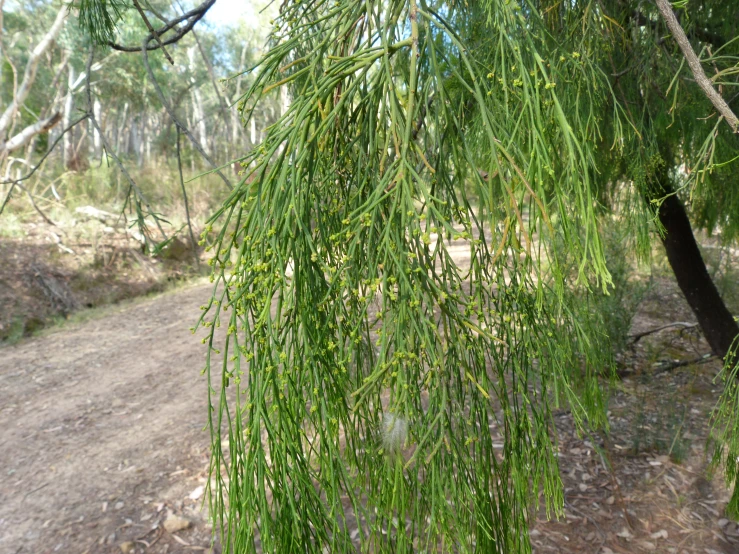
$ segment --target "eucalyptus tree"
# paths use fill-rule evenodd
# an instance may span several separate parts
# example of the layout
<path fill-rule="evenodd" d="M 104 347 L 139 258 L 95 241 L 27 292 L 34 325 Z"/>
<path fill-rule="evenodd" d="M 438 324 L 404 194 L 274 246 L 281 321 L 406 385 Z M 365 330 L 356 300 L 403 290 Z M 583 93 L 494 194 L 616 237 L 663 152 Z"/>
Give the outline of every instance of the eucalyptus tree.
<path fill-rule="evenodd" d="M 686 71 L 678 45 L 671 41 L 656 6 L 626 0 L 560 1 L 287 0 L 274 21 L 267 52 L 251 71 L 254 80 L 238 105 L 246 119 L 264 102 L 284 93 L 292 102 L 258 147 L 240 159 L 247 172 L 202 237 L 212 252 L 214 298 L 203 307 L 212 441 L 210 506 L 225 545 L 237 552 L 445 551 L 524 552 L 531 550 L 526 529 L 542 491 L 547 514 L 561 514 L 563 499 L 558 471 L 552 408 L 564 403 L 581 429 L 605 427 L 605 392 L 612 365 L 600 315 L 589 303 L 611 285 L 600 234 L 600 218 L 611 207 L 632 227 L 638 252 L 648 252 L 650 227 L 655 221 L 681 285 L 690 299 L 684 259 L 702 262 L 679 194 L 691 197 L 694 221 L 734 239 L 736 192 L 728 186 L 737 139 Z M 698 6 L 684 26 L 724 94 L 736 85 L 736 34 L 733 2 L 715 0 Z M 716 414 L 717 460 L 725 460 L 730 483 L 736 479 L 739 432 L 736 414 L 737 389 L 732 376 Z M 726 375 L 735 373 L 730 354 L 734 320 L 724 314 L 718 339 L 701 313 L 708 293 L 703 286 L 690 301 L 715 353 L 727 358 Z M 468 265 L 452 255 L 462 249 L 470 256 Z M 717 293 L 707 304 L 724 306 Z"/>

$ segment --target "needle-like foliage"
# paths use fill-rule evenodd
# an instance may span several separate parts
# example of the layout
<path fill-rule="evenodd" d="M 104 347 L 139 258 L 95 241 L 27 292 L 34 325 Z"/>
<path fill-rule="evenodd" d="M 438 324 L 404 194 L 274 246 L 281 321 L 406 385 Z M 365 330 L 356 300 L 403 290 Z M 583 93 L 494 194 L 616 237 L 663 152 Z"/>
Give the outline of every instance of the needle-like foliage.
<path fill-rule="evenodd" d="M 91 37 L 94 43 L 102 45 L 113 41 L 116 31 L 116 26 L 121 18 L 123 12 L 127 9 L 128 5 L 124 0 L 79 0 L 78 8 L 79 10 L 79 21 L 80 25 Z"/>
<path fill-rule="evenodd" d="M 561 513 L 562 502 L 551 409 L 563 398 L 578 423 L 603 424 L 604 401 L 596 378 L 610 367 L 607 340 L 595 329 L 588 307 L 574 301 L 573 290 L 590 282 L 605 287 L 609 282 L 598 231 L 594 154 L 600 120 L 610 89 L 601 72 L 578 50 L 556 44 L 534 8 L 513 2 L 429 3 L 419 0 L 286 2 L 274 24 L 269 52 L 255 69 L 256 81 L 241 102 L 245 112 L 266 96 L 286 86 L 292 102 L 257 150 L 241 161 L 249 172 L 215 219 L 221 229 L 212 237 L 215 295 L 201 321 L 211 329 L 206 370 L 213 385 L 211 397 L 212 468 L 211 509 L 221 527 L 223 542 L 236 552 L 370 552 L 528 552 L 527 512 L 542 490 L 548 513 Z M 578 25 L 598 23 L 584 12 Z"/>

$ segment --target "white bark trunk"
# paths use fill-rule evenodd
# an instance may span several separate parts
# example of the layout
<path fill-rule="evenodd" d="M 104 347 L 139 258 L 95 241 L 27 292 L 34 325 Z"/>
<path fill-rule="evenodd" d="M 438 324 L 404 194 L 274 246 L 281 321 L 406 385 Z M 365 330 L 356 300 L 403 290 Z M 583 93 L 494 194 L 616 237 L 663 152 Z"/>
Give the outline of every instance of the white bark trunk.
<path fill-rule="evenodd" d="M 63 128 L 67 128 L 71 122 L 71 118 L 74 105 L 74 101 L 72 93 L 75 80 L 75 71 L 72 65 L 70 63 L 68 70 L 68 88 L 67 95 L 65 99 L 63 117 Z M 73 132 L 67 132 L 63 138 L 63 154 L 64 166 L 67 167 L 71 160 L 73 155 Z"/>
<path fill-rule="evenodd" d="M 40 59 L 48 49 L 59 34 L 64 25 L 69 14 L 69 7 L 65 4 L 63 4 L 51 28 L 33 50 L 30 55 L 27 61 L 23 79 L 17 90 L 16 95 L 0 117 L 0 138 L 4 139 L 7 132 L 18 111 L 25 101 L 29 94 L 36 77 L 37 70 Z M 18 134 L 25 133 L 33 125 L 28 127 Z M 2 150 L 8 149 L 3 140 L 3 145 Z"/>
<path fill-rule="evenodd" d="M 100 134 L 97 129 L 93 129 L 93 143 L 94 155 L 96 159 L 99 159 L 102 153 L 102 143 Z M 101 104 L 98 98 L 95 98 L 93 105 L 93 113 L 96 120 L 101 129 L 104 130 L 104 126 L 101 115 Z"/>
<path fill-rule="evenodd" d="M 211 153 L 208 143 L 208 137 L 206 123 L 204 115 L 202 96 L 199 89 L 193 86 L 192 90 L 193 112 L 193 118 L 196 126 L 196 130 L 200 144 L 207 155 Z M 195 65 L 194 61 L 195 57 L 195 46 L 188 48 L 188 53 L 190 77 L 191 83 L 194 85 L 195 81 L 194 77 Z"/>
<path fill-rule="evenodd" d="M 232 107 L 232 144 L 236 145 L 242 130 L 242 124 L 241 115 L 237 107 Z M 236 93 L 233 102 L 238 102 L 241 96 L 241 90 L 244 67 L 247 48 L 247 43 L 245 42 L 242 47 L 236 87 Z M 252 117 L 252 125 L 254 124 Z M 254 142 L 252 138 L 252 144 Z"/>

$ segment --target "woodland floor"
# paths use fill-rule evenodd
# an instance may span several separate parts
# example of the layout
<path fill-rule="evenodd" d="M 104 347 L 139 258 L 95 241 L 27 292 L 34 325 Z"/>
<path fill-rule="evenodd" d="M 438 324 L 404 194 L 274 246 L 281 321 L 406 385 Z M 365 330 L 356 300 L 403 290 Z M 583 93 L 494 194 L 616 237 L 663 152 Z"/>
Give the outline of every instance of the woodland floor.
<path fill-rule="evenodd" d="M 211 289 L 205 285 L 196 285 L 124 306 L 112 306 L 88 320 L 0 349 L 0 553 L 149 553 L 210 551 L 211 530 L 201 506 L 207 473 L 206 384 L 201 376 L 203 346 L 188 330 Z M 611 474 L 594 443 L 602 439 L 576 436 L 569 413 L 557 413 L 562 478 L 565 489 L 565 518 L 547 522 L 543 510 L 530 533 L 535 553 L 622 553 L 659 552 L 715 554 L 739 552 L 739 528 L 723 516 L 729 494 L 721 479 L 707 480 L 704 446 L 708 431 L 708 416 L 720 393 L 713 380 L 719 368 L 717 361 L 660 371 L 657 362 L 693 358 L 709 349 L 694 329 L 679 331 L 673 327 L 642 339 L 621 358 L 623 377 L 610 399 L 611 430 L 604 454 L 614 466 Z M 633 328 L 633 333 L 676 321 L 693 321 L 691 313 L 671 280 L 660 278 L 642 303 Z"/>

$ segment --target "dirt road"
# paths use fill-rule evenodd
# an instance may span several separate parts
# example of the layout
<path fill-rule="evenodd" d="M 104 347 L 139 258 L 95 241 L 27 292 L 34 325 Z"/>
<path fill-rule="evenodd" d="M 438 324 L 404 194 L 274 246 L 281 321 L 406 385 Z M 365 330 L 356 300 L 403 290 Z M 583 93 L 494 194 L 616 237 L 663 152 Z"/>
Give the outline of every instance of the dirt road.
<path fill-rule="evenodd" d="M 90 553 L 154 554 L 219 551 L 210 547 L 211 530 L 200 508 L 208 463 L 208 434 L 203 430 L 206 413 L 206 384 L 200 374 L 205 349 L 189 331 L 211 289 L 202 284 L 108 311 L 92 320 L 0 350 L 0 554 Z M 610 470 L 593 444 L 575 429 L 571 416 L 565 409 L 556 415 L 560 466 L 565 496 L 565 518 L 547 522 L 543 510 L 532 525 L 531 537 L 535 553 L 641 553 L 658 552 L 726 554 L 739 552 L 739 525 L 723 516 L 729 493 L 720 479 L 709 483 L 704 476 L 710 412 L 720 394 L 714 380 L 718 363 L 681 367 L 672 372 L 653 373 L 656 356 L 689 358 L 708 349 L 700 337 L 667 331 L 648 336 L 633 347 L 624 364 L 633 370 L 611 394 Z M 672 281 L 662 280 L 634 323 L 638 330 L 657 328 L 669 321 L 688 321 L 691 313 Z"/>
<path fill-rule="evenodd" d="M 104 316 L 77 326 L 0 350 L 0 552 L 9 554 L 59 552 L 165 552 L 206 550 L 211 539 L 200 508 L 200 493 L 207 468 L 207 431 L 203 431 L 205 414 L 205 380 L 200 377 L 204 348 L 188 330 L 199 313 L 198 306 L 208 297 L 210 288 L 200 285 L 121 308 L 112 308 Z M 187 519 L 190 527 L 172 536 L 158 525 L 173 514 Z"/>

